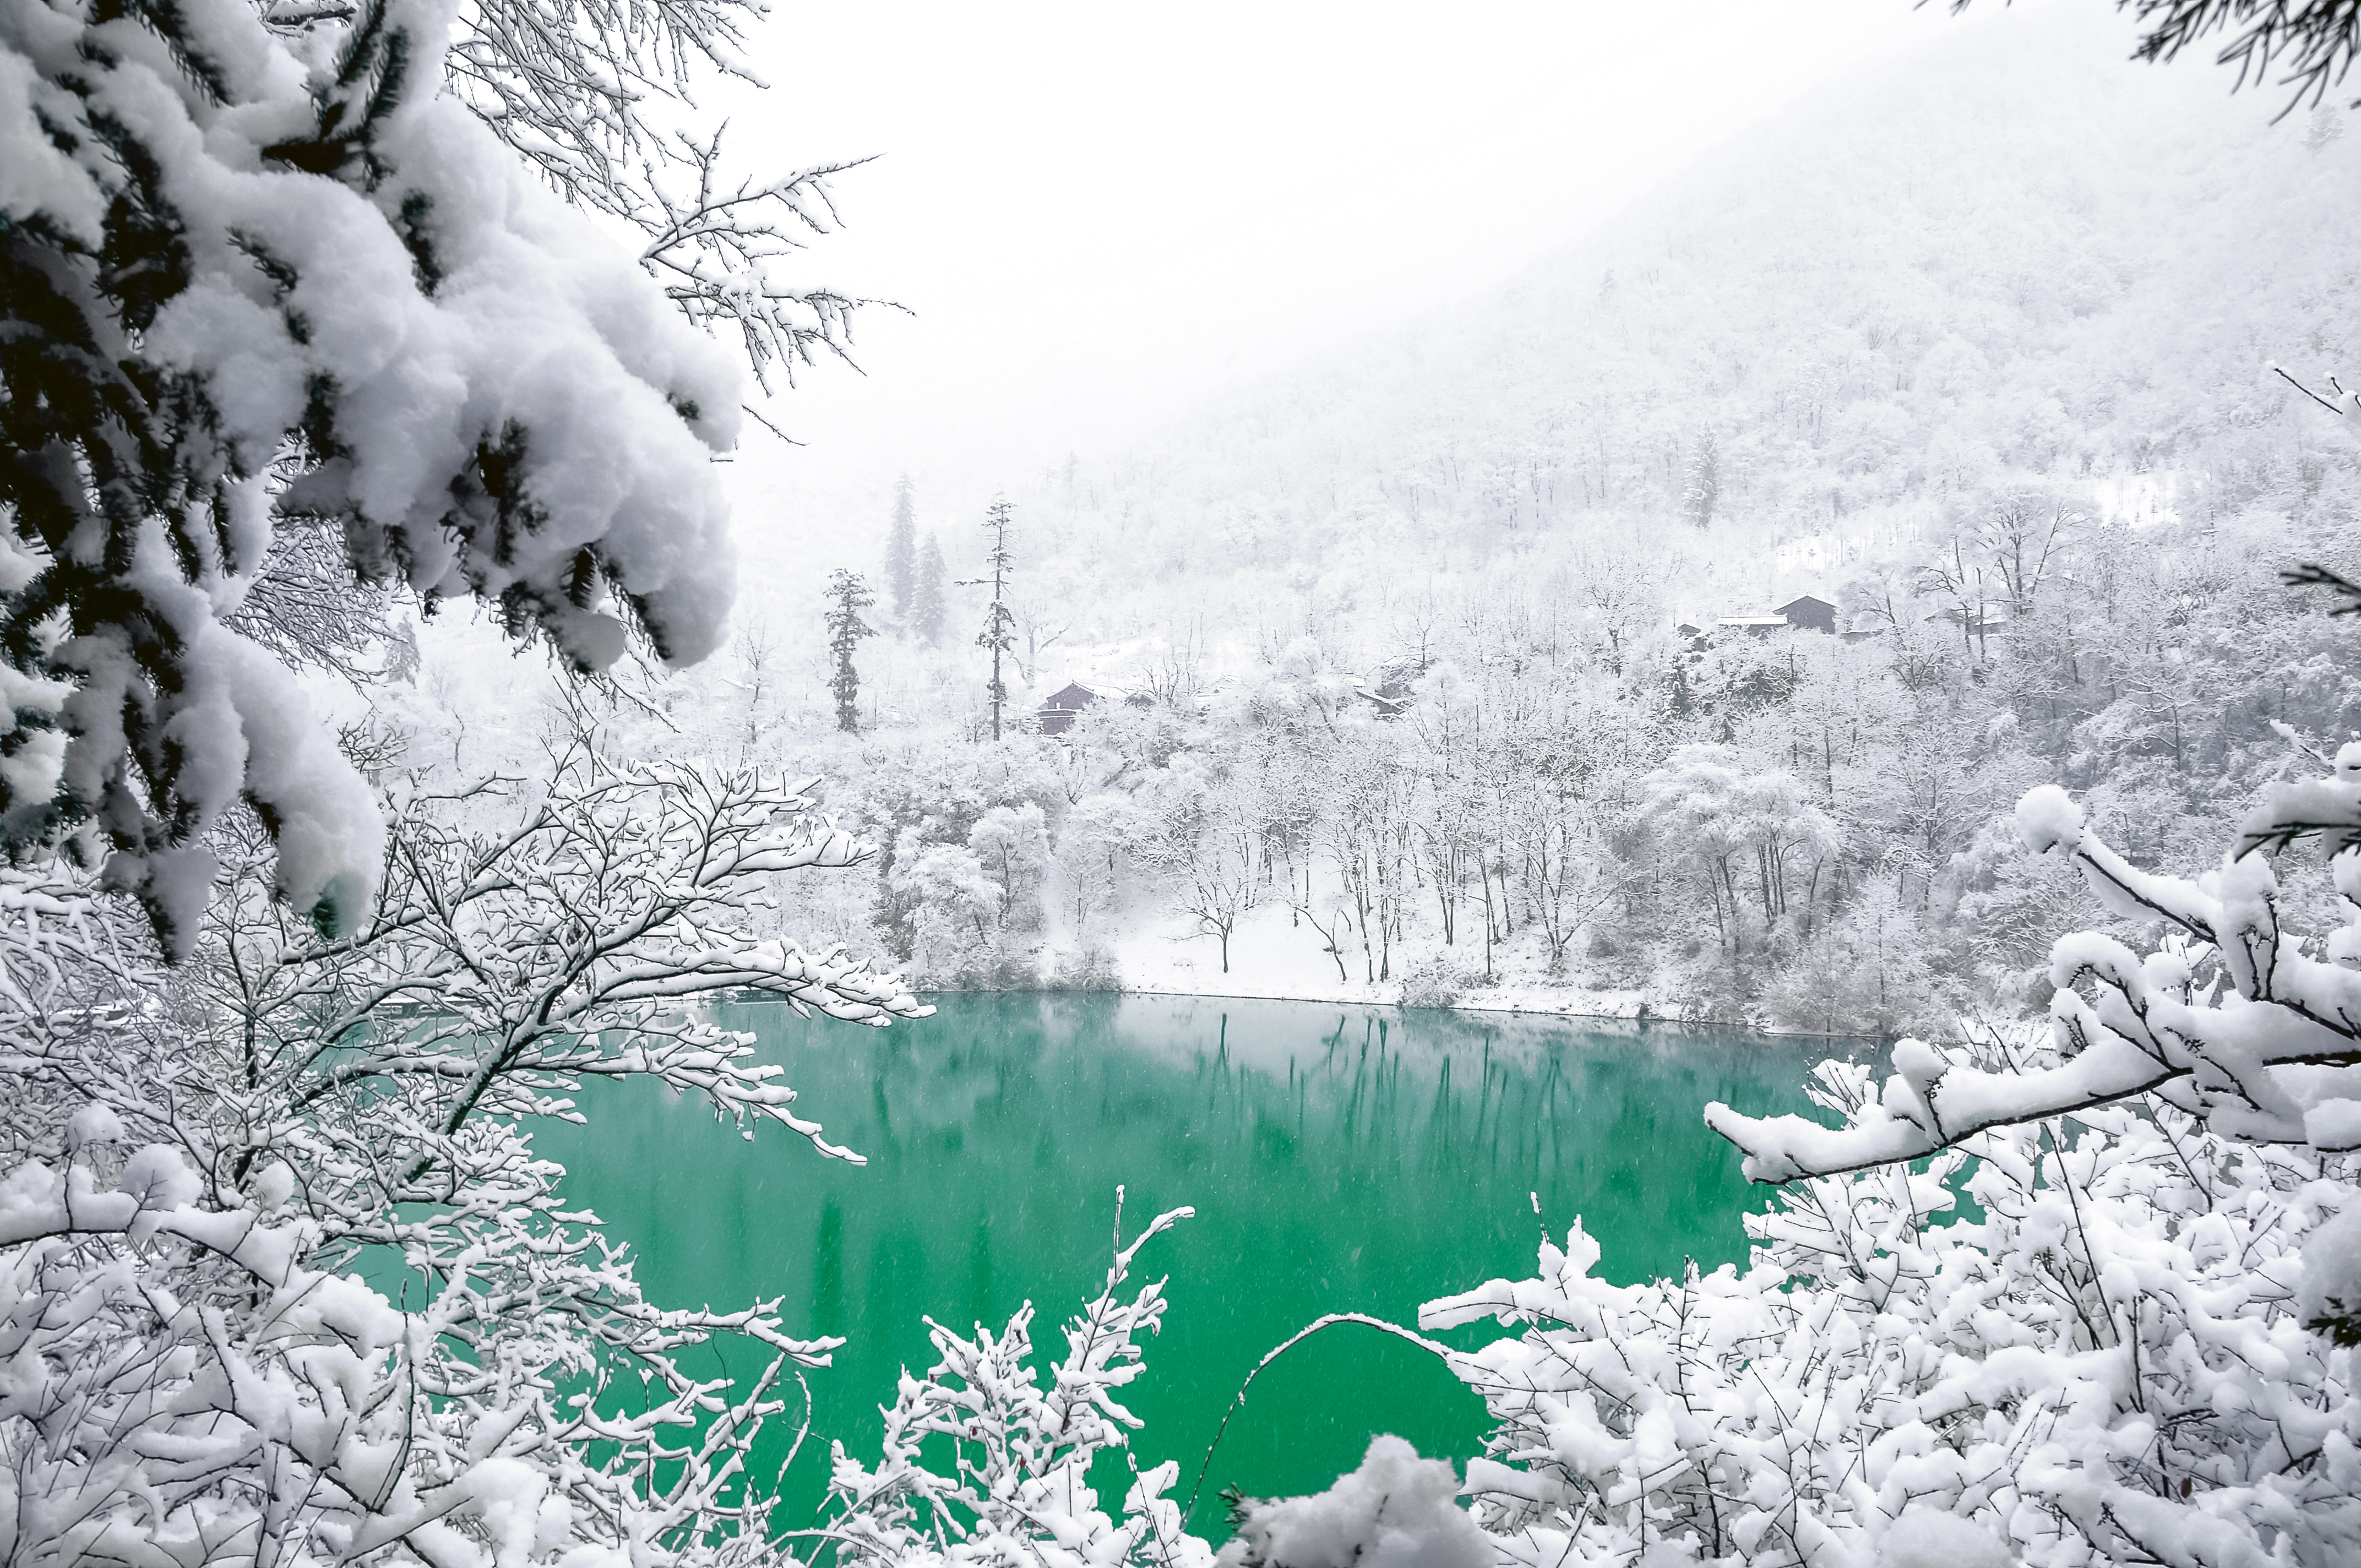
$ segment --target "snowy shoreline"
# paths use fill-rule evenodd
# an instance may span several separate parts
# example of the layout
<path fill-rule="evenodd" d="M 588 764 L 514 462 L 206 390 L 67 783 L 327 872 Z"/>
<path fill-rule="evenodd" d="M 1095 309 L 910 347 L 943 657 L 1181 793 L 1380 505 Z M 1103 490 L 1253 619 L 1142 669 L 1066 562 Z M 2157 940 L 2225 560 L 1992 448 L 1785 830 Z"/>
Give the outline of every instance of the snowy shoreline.
<path fill-rule="evenodd" d="M 1578 1010 L 1571 1003 L 1536 1000 L 1553 995 L 1545 987 L 1485 987 L 1485 1001 L 1461 1000 L 1440 1005 L 1410 1004 L 1399 1000 L 1399 984 L 1382 984 L 1363 989 L 1385 994 L 1350 995 L 1334 987 L 1312 995 L 1299 988 L 1287 991 L 1205 991 L 1171 987 L 1122 985 L 1111 987 L 1045 986 L 990 988 L 936 986 L 922 988 L 925 996 L 1044 995 L 1164 996 L 1218 1001 L 1269 1001 L 1379 1007 L 1415 1012 L 1488 1013 L 1592 1022 L 1675 1025 L 1686 1028 L 1720 1028 L 1752 1036 L 1786 1040 L 1881 1041 L 1880 1036 L 1780 1029 L 1741 1020 L 1688 1016 L 1653 1008 L 1640 992 L 1574 992 L 1574 996 L 1630 997 L 1629 1004 L 1618 1003 L 1619 1011 Z"/>

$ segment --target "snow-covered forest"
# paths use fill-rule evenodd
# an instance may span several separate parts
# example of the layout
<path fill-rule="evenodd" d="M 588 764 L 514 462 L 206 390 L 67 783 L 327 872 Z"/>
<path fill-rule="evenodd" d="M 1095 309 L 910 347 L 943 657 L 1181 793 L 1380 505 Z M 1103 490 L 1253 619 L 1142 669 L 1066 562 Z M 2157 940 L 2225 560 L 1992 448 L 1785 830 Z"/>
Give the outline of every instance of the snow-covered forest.
<path fill-rule="evenodd" d="M 0 1559 L 10 1564 L 390 1563 L 445 1568 L 1005 1563 L 1317 1568 L 1533 1564 L 2336 1564 L 2361 1556 L 2361 399 L 2353 395 L 2361 135 L 2337 88 L 2361 34 L 2348 6 L 2131 5 L 2154 61 L 2125 62 L 2052 9 L 1816 93 L 1523 272 L 1237 385 L 1136 443 L 993 474 L 902 451 L 789 532 L 750 530 L 735 469 L 887 304 L 818 279 L 847 162 L 786 167 L 709 107 L 779 70 L 781 23 L 749 0 L 639 6 L 538 0 L 0 0 Z M 1465 1282 L 1406 1323 L 1323 1318 L 1420 1346 L 1486 1406 L 1485 1452 L 1422 1458 L 1397 1437 L 1315 1495 L 1234 1498 L 1226 1543 L 1192 1534 L 1193 1474 L 1123 1403 L 1169 1310 L 1154 1250 L 1191 1212 L 1117 1214 L 1104 1282 L 1040 1354 L 1031 1301 L 1003 1325 L 926 1323 L 937 1362 L 878 1390 L 882 1447 L 813 1430 L 807 1381 L 843 1343 L 761 1300 L 661 1300 L 533 1135 L 627 1080 L 698 1100 L 763 1157 L 856 1160 L 715 1002 L 750 999 L 914 1036 L 961 991 L 1126 988 L 1695 1020 L 1887 1042 L 1879 1068 L 1830 1060 L 1807 1086 L 1819 1118 L 1694 1107 L 1775 1193 L 1747 1265 L 1619 1287 L 1581 1223 L 1544 1218 L 1534 1277 Z M 762 1472 L 765 1428 L 830 1448 L 827 1501 L 807 1520 Z M 2229 87 L 2241 71 L 2299 101 L 2275 121 Z"/>
<path fill-rule="evenodd" d="M 2361 471 L 2354 430 L 2271 370 L 2279 361 L 2315 384 L 2347 362 L 2361 216 L 2311 194 L 2355 181 L 2361 144 L 2333 108 L 2271 125 L 2202 71 L 2093 72 L 2068 30 L 1975 36 L 1901 80 L 1855 84 L 1717 158 L 1503 293 L 1382 334 L 1345 358 L 1224 398 L 1136 452 L 1008 477 L 1016 524 L 1004 740 L 993 745 L 984 624 L 984 491 L 879 477 L 867 514 L 844 520 L 880 600 L 862 652 L 859 740 L 838 733 L 811 590 L 757 593 L 737 643 L 669 699 L 708 751 L 787 760 L 828 777 L 831 812 L 883 847 L 873 887 L 817 892 L 796 918 L 937 985 L 1131 987 L 1694 1016 L 1837 1034 L 1940 1029 L 1955 1012 L 2039 1006 L 2049 939 L 2100 911 L 2018 846 L 2005 818 L 2026 788 L 2068 783 L 2138 857 L 2194 872 L 2261 784 L 2302 774 L 2360 725 L 2334 597 L 2290 595 L 2279 573 L 2298 560 L 2351 566 Z M 1719 624 L 1820 598 L 1833 635 Z M 1102 698 L 1050 739 L 1038 715 L 1073 683 Z M 2292 877 L 2290 895 L 2323 918 L 2334 897 L 2318 871 Z"/>

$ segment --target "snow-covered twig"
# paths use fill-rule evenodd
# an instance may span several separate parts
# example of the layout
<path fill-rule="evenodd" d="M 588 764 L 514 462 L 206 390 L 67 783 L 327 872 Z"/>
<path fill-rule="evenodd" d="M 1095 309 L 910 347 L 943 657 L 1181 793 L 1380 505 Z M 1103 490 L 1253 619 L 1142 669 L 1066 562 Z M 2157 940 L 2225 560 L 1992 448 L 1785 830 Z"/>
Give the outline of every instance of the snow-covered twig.
<path fill-rule="evenodd" d="M 940 1361 L 921 1378 L 904 1374 L 895 1404 L 886 1410 L 881 1463 L 867 1469 L 835 1445 L 830 1496 L 835 1516 L 820 1534 L 846 1568 L 1027 1563 L 1049 1568 L 1123 1564 L 1147 1568 L 1210 1568 L 1212 1554 L 1203 1542 L 1183 1531 L 1184 1508 L 1163 1496 L 1179 1476 L 1176 1461 L 1137 1471 L 1118 1525 L 1104 1512 L 1087 1475 L 1096 1455 L 1126 1446 L 1139 1422 L 1113 1395 L 1143 1370 L 1137 1335 L 1158 1332 L 1166 1306 L 1159 1279 L 1126 1300 L 1120 1293 L 1141 1245 L 1194 1212 L 1185 1208 L 1160 1214 L 1126 1245 L 1122 1238 L 1118 1188 L 1115 1248 L 1103 1290 L 1064 1326 L 1069 1353 L 1044 1389 L 1031 1366 L 1033 1306 L 1027 1301 L 998 1333 L 978 1323 L 971 1340 L 928 1320 L 929 1336 Z M 921 1449 L 929 1438 L 949 1440 L 949 1471 L 928 1465 Z"/>

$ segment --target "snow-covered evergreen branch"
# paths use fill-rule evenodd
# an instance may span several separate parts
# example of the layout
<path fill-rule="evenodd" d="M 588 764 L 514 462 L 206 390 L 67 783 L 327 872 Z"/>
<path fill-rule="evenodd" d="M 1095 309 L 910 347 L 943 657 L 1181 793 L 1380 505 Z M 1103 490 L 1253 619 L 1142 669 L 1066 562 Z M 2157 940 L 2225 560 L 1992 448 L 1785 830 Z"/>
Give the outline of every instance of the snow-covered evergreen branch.
<path fill-rule="evenodd" d="M 281 521 L 336 541 L 346 572 L 436 600 L 474 597 L 581 669 L 608 667 L 637 630 L 668 659 L 694 662 L 717 645 L 731 591 L 724 510 L 708 459 L 735 444 L 740 390 L 730 362 L 578 214 L 536 185 L 499 140 L 438 89 L 452 46 L 452 13 L 423 0 L 369 0 L 276 32 L 239 0 L 126 7 L 6 0 L 0 19 L 0 290 L 6 396 L 0 416 L 0 644 L 12 765 L 0 773 L 0 840 L 13 855 L 65 844 L 143 900 L 170 953 L 188 951 L 216 866 L 199 840 L 241 801 L 254 802 L 278 847 L 278 890 L 301 908 L 346 924 L 366 906 L 385 839 L 371 795 L 314 722 L 286 669 L 239 621 L 243 598 L 289 565 Z M 694 48 L 686 24 L 658 20 L 632 47 Z M 525 5 L 550 28 L 570 27 L 575 8 Z M 629 30 L 681 7 L 629 7 Z M 599 78 L 631 96 L 620 56 Z M 264 640 L 305 636 L 300 616 Z"/>

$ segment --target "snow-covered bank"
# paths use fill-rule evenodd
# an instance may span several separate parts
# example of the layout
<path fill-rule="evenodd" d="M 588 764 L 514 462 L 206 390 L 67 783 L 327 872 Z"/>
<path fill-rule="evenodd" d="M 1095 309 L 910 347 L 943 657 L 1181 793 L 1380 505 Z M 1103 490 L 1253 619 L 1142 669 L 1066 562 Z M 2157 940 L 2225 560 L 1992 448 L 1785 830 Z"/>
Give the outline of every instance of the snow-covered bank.
<path fill-rule="evenodd" d="M 1471 953 L 1457 947 L 1413 948 L 1398 956 L 1391 979 L 1336 978 L 1337 964 L 1319 932 L 1281 907 L 1252 911 L 1231 938 L 1225 968 L 1217 940 L 1192 933 L 1184 920 L 1166 920 L 1132 928 L 1101 949 L 1107 984 L 1056 987 L 1134 993 L 1424 1008 L 1623 1022 L 1661 1022 L 1723 1027 L 1750 1034 L 1846 1039 L 1869 1036 L 1784 1029 L 1756 1020 L 1715 1015 L 1660 988 L 1587 984 L 1584 977 L 1549 977 L 1521 949 L 1497 948 L 1493 978 L 1484 978 L 1481 945 Z M 1045 973 L 1071 972 L 1082 955 L 1054 951 L 1044 958 Z M 1357 951 L 1345 958 L 1348 970 L 1363 968 Z"/>
<path fill-rule="evenodd" d="M 1719 1027 L 1751 1035 L 1842 1040 L 1872 1036 L 1783 1029 L 1758 1020 L 1714 1015 L 1656 989 L 1602 986 L 1525 973 L 1507 948 L 1495 954 L 1500 965 L 1492 981 L 1457 969 L 1469 956 L 1451 948 L 1417 955 L 1389 980 L 1337 979 L 1323 939 L 1280 910 L 1257 911 L 1233 937 L 1225 970 L 1216 940 L 1191 935 L 1182 921 L 1164 921 L 1134 929 L 1092 954 L 1052 948 L 1041 957 L 1038 985 L 1011 984 L 994 990 L 1310 1003 L 1499 1014 L 1606 1023 L 1661 1023 Z M 929 987 L 928 994 L 958 994 L 966 987 Z M 1080 970 L 1098 977 L 1082 984 L 1063 979 Z M 1436 976 L 1459 976 L 1457 983 L 1436 984 Z"/>
<path fill-rule="evenodd" d="M 1217 1001 L 1293 1002 L 1467 1013 L 1487 1013 L 1605 1024 L 1667 1024 L 1693 1027 L 1718 1027 L 1750 1036 L 1835 1041 L 1876 1039 L 1880 1036 L 1787 1030 L 1745 1020 L 1707 1016 L 1655 1004 L 1640 992 L 1538 986 L 1499 986 L 1455 995 L 1446 1002 L 1404 1003 L 1398 984 L 1320 987 L 1302 983 L 1263 989 L 1224 988 L 1217 982 L 1197 987 L 1123 983 L 1106 987 L 1051 985 L 1039 988 L 1039 993 L 1180 997 Z M 955 988 L 926 990 L 928 997 L 964 994 Z M 1005 991 L 975 994 L 1006 994 Z"/>
<path fill-rule="evenodd" d="M 1752 1032 L 1768 1032 L 1742 1021 L 1688 1016 L 1650 1004 L 1641 992 L 1595 991 L 1532 986 L 1502 986 L 1454 994 L 1446 1001 L 1404 1003 L 1400 983 L 1320 986 L 1298 982 L 1268 987 L 1125 983 L 1117 989 L 1126 993 L 1339 1003 L 1367 1005 L 1430 1007 L 1458 1011 L 1496 1012 L 1626 1021 L 1664 1021 L 1699 1024 L 1720 1024 Z"/>
<path fill-rule="evenodd" d="M 1115 982 L 1110 989 L 1157 994 L 1213 995 L 1386 1005 L 1445 1006 L 1465 1009 L 1617 1018 L 1682 1017 L 1678 1009 L 1640 989 L 1602 988 L 1521 972 L 1532 966 L 1504 947 L 1498 952 L 1491 980 L 1485 980 L 1483 948 L 1405 947 L 1380 979 L 1369 979 L 1365 957 L 1351 944 L 1340 958 L 1317 927 L 1287 907 L 1265 906 L 1243 915 L 1224 950 L 1216 938 L 1197 934 L 1187 918 L 1150 919 L 1125 927 L 1103 947 Z"/>

